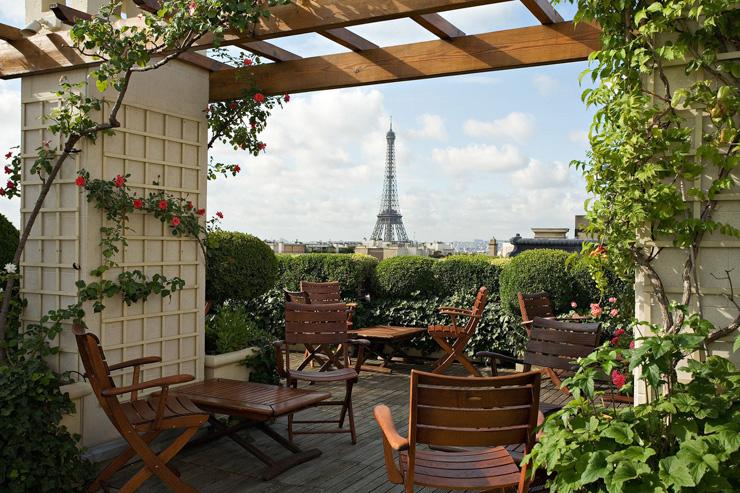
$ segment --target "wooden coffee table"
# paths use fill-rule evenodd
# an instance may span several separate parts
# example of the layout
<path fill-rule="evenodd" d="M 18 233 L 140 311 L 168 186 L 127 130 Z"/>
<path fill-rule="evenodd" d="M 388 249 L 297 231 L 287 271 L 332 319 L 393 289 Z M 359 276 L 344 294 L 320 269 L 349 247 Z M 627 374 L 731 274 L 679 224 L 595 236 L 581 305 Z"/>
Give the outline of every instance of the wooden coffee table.
<path fill-rule="evenodd" d="M 297 389 L 257 383 L 223 379 L 213 379 L 186 385 L 170 389 L 170 394 L 177 394 L 186 396 L 197 406 L 211 415 L 209 419 L 210 429 L 207 435 L 190 442 L 189 446 L 203 443 L 227 436 L 268 466 L 262 472 L 262 479 L 268 480 L 297 465 L 322 455 L 319 449 L 303 450 L 270 428 L 266 421 L 303 410 L 331 397 L 330 393 Z M 240 436 L 237 432 L 246 428 L 255 428 L 262 432 L 289 451 L 291 455 L 283 459 L 275 459 L 272 453 L 266 453 Z M 231 426 L 225 425 L 214 416 L 218 414 L 238 418 L 238 423 Z"/>
<path fill-rule="evenodd" d="M 353 338 L 360 338 L 370 340 L 371 346 L 365 349 L 365 355 L 371 353 L 381 358 L 382 362 L 380 365 L 364 365 L 367 355 L 363 360 L 362 370 L 371 372 L 392 373 L 389 365 L 393 357 L 397 355 L 406 356 L 400 348 L 401 343 L 425 332 L 427 328 L 414 327 L 392 326 L 374 326 L 349 331 Z M 392 350 L 391 354 L 386 354 L 383 350 L 387 344 Z"/>

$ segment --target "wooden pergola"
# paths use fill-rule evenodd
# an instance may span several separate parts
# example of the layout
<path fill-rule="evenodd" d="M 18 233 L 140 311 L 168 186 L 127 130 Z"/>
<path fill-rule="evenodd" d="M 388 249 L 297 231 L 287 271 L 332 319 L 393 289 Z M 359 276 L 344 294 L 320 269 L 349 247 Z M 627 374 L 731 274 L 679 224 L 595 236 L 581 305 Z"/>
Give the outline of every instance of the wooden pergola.
<path fill-rule="evenodd" d="M 223 45 L 233 45 L 275 62 L 249 67 L 235 68 L 198 53 L 212 46 L 212 39 L 202 38 L 181 60 L 210 70 L 210 98 L 212 102 L 238 98 L 248 78 L 238 77 L 239 72 L 248 71 L 258 87 L 268 94 L 293 93 L 542 65 L 585 60 L 589 54 L 600 47 L 599 28 L 590 24 L 565 21 L 547 0 L 520 0 L 540 24 L 521 28 L 467 35 L 444 18 L 441 12 L 503 2 L 507 0 L 297 0 L 292 4 L 272 8 L 270 17 L 259 22 L 250 33 L 227 33 Z M 24 37 L 19 28 L 0 23 L 0 78 L 8 79 L 91 66 L 98 63 L 94 58 L 82 55 L 74 49 L 68 33 L 63 31 Z M 411 19 L 437 36 L 437 40 L 382 47 L 348 29 L 353 26 L 404 18 Z M 317 33 L 352 51 L 305 58 L 274 45 L 265 40 L 306 33 Z M 90 14 L 59 4 L 51 7 L 58 20 L 70 25 Z M 158 8 L 158 0 L 134 0 L 141 10 L 155 12 Z M 143 25 L 143 18 L 132 17 L 119 21 L 128 25 Z"/>

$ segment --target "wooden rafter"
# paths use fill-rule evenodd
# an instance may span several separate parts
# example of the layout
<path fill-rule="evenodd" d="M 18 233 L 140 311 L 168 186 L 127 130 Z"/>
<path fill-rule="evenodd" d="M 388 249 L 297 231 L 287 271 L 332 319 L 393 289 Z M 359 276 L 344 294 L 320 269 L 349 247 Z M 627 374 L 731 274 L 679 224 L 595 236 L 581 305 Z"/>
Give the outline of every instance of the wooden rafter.
<path fill-rule="evenodd" d="M 345 28 L 337 28 L 318 32 L 323 36 L 355 52 L 371 49 L 378 48 L 380 47 L 361 36 Z"/>
<path fill-rule="evenodd" d="M 548 0 L 521 0 L 525 7 L 543 24 L 551 24 L 565 21 L 562 17 L 555 9 Z"/>
<path fill-rule="evenodd" d="M 20 40 L 23 37 L 19 28 L 0 23 L 0 40 L 3 40 L 9 42 Z"/>
<path fill-rule="evenodd" d="M 413 16 L 412 19 L 417 23 L 441 39 L 450 39 L 465 36 L 465 33 L 459 29 L 439 14 L 422 14 L 424 15 Z"/>
<path fill-rule="evenodd" d="M 307 58 L 295 61 L 211 73 L 210 101 L 219 101 L 238 97 L 246 85 L 244 73 L 253 76 L 257 86 L 269 94 L 292 93 L 462 74 L 585 60 L 591 52 L 600 48 L 600 29 L 592 24 L 565 22 L 546 26 L 535 26 L 457 38 L 448 41 L 439 40 L 368 50 L 358 53 L 345 53 Z"/>
<path fill-rule="evenodd" d="M 93 16 L 86 12 L 75 9 L 62 4 L 50 4 L 49 8 L 59 20 L 68 25 L 74 25 L 79 20 L 90 20 Z"/>
<path fill-rule="evenodd" d="M 263 57 L 276 62 L 281 62 L 293 60 L 298 60 L 302 58 L 301 56 L 279 47 L 273 44 L 262 41 L 254 41 L 237 45 L 261 57 Z"/>

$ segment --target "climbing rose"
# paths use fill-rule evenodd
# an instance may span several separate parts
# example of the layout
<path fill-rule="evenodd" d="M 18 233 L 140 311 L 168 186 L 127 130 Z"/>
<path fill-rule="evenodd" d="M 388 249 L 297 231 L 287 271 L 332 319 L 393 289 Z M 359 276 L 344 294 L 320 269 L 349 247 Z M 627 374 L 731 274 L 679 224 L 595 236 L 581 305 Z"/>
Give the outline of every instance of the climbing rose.
<path fill-rule="evenodd" d="M 118 175 L 114 178 L 113 182 L 114 184 L 117 188 L 121 188 L 124 184 L 126 180 L 124 179 L 126 178 L 120 175 Z"/>
<path fill-rule="evenodd" d="M 619 337 L 613 337 L 610 342 L 610 343 L 612 346 L 616 346 L 617 345 L 619 341 Z"/>
<path fill-rule="evenodd" d="M 86 185 L 86 181 L 84 177 L 82 176 L 78 176 L 75 181 L 75 184 L 79 187 L 83 187 Z"/>
<path fill-rule="evenodd" d="M 255 122 L 250 122 L 250 127 L 253 129 L 257 128 L 255 127 L 257 126 Z"/>
<path fill-rule="evenodd" d="M 188 5 L 188 9 L 189 13 L 191 16 L 194 15 L 197 8 L 197 4 L 195 1 L 191 1 Z"/>
<path fill-rule="evenodd" d="M 575 301 L 572 301 L 570 304 L 570 305 L 573 309 L 577 308 L 578 305 L 577 304 Z"/>
<path fill-rule="evenodd" d="M 179 217 L 178 216 L 174 216 L 171 220 L 170 224 L 171 224 L 172 227 L 177 227 L 180 223 L 181 221 Z"/>
<path fill-rule="evenodd" d="M 240 166 L 239 165 L 235 165 L 233 169 L 235 173 L 239 173 L 241 170 Z"/>
<path fill-rule="evenodd" d="M 254 101 L 260 104 L 264 102 L 265 98 L 265 96 L 261 93 L 256 93 L 253 97 Z"/>
<path fill-rule="evenodd" d="M 197 210 L 197 215 L 202 216 L 205 214 L 205 209 L 203 208 L 201 208 Z"/>
<path fill-rule="evenodd" d="M 635 347 L 635 341 L 633 340 L 631 341 L 630 341 L 629 345 L 629 349 L 634 349 Z"/>
<path fill-rule="evenodd" d="M 245 58 L 243 62 L 243 65 L 246 66 L 250 66 L 254 63 L 253 62 L 251 59 L 247 58 Z"/>
<path fill-rule="evenodd" d="M 168 202 L 165 200 L 160 200 L 158 206 L 160 210 L 167 210 L 168 206 Z"/>
<path fill-rule="evenodd" d="M 0 196 L 5 196 L 6 192 L 5 193 L 5 189 L 1 188 L 0 189 Z"/>
<path fill-rule="evenodd" d="M 618 388 L 616 389 L 621 389 L 625 384 L 626 383 L 626 379 L 624 375 L 622 375 L 619 371 L 615 370 L 613 370 L 611 374 L 611 380 L 613 384 Z"/>
<path fill-rule="evenodd" d="M 618 309 L 614 308 L 610 310 L 609 314 L 611 317 L 615 317 L 618 316 L 619 312 Z"/>
<path fill-rule="evenodd" d="M 189 210 L 191 210 L 193 207 L 193 205 L 191 201 L 188 201 L 186 204 L 186 208 Z"/>
<path fill-rule="evenodd" d="M 590 306 L 591 310 L 591 314 L 593 317 L 597 317 L 601 316 L 602 312 L 602 309 L 598 303 L 592 303 Z"/>
<path fill-rule="evenodd" d="M 221 219 L 225 218 L 224 217 L 223 213 L 221 211 L 217 211 L 216 214 L 217 217 Z"/>
<path fill-rule="evenodd" d="M 611 297 L 608 299 L 609 303 L 613 303 L 612 304 L 617 302 L 617 298 L 615 297 Z"/>
<path fill-rule="evenodd" d="M 140 199 L 135 199 L 133 202 L 133 207 L 136 209 L 141 209 L 143 206 L 143 201 Z"/>
<path fill-rule="evenodd" d="M 5 154 L 5 158 L 8 159 L 10 159 L 12 156 L 12 151 L 9 151 L 9 152 Z"/>
<path fill-rule="evenodd" d="M 15 273 L 17 268 L 15 264 L 11 263 L 6 263 L 4 267 L 4 269 L 8 274 L 12 274 Z"/>
<path fill-rule="evenodd" d="M 12 169 L 10 167 L 6 166 L 4 168 L 5 173 L 8 174 L 12 174 Z"/>
<path fill-rule="evenodd" d="M 290 96 L 289 94 L 285 94 L 284 96 L 284 100 L 287 104 L 290 100 Z"/>
<path fill-rule="evenodd" d="M 622 328 L 618 328 L 614 333 L 614 336 L 619 337 L 621 337 L 625 332 L 626 331 Z"/>
<path fill-rule="evenodd" d="M 14 182 L 9 180 L 6 185 L 6 188 L 9 190 L 15 188 L 15 184 Z"/>
<path fill-rule="evenodd" d="M 229 104 L 229 108 L 232 110 L 236 110 L 238 107 L 237 103 L 236 102 L 232 102 Z"/>
<path fill-rule="evenodd" d="M 257 146 L 259 150 L 264 150 L 266 148 L 266 144 L 262 142 L 259 142 Z"/>

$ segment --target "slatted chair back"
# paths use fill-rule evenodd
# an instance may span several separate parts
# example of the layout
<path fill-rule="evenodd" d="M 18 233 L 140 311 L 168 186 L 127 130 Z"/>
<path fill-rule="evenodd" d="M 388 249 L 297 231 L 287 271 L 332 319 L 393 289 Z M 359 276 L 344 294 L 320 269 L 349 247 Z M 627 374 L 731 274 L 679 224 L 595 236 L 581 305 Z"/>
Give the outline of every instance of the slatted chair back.
<path fill-rule="evenodd" d="M 471 310 L 473 312 L 466 322 L 465 333 L 471 336 L 474 334 L 480 321 L 487 302 L 488 294 L 488 289 L 484 286 L 479 289 Z"/>
<path fill-rule="evenodd" d="M 299 290 L 307 295 L 310 303 L 316 304 L 335 303 L 341 302 L 341 290 L 339 281 L 319 282 L 300 281 Z"/>
<path fill-rule="evenodd" d="M 416 443 L 435 446 L 490 447 L 524 444 L 529 451 L 534 442 L 534 430 L 537 424 L 541 373 L 536 371 L 505 376 L 474 378 L 440 375 L 412 370 L 410 387 L 409 458 L 413 455 L 412 451 Z"/>
<path fill-rule="evenodd" d="M 522 320 L 526 322 L 534 319 L 534 317 L 554 317 L 555 315 L 554 310 L 549 295 L 545 292 L 527 294 L 527 293 L 518 292 L 518 298 Z"/>
<path fill-rule="evenodd" d="M 601 323 L 580 323 L 534 317 L 525 354 L 523 359 L 526 371 L 532 366 L 571 371 L 575 370 L 574 362 L 577 358 L 586 356 L 594 351 L 599 342 Z"/>
<path fill-rule="evenodd" d="M 322 304 L 306 304 L 291 302 L 285 302 L 285 319 L 286 327 L 285 340 L 286 344 L 343 345 L 344 353 L 342 357 L 345 366 L 349 366 L 348 354 L 346 350 L 349 335 L 347 325 L 347 308 L 344 303 Z"/>
<path fill-rule="evenodd" d="M 115 425 L 117 422 L 113 408 L 120 406 L 117 397 L 107 397 L 101 394 L 104 390 L 111 389 L 116 387 L 114 382 L 110 375 L 110 370 L 105 358 L 105 355 L 98 337 L 91 333 L 86 332 L 82 325 L 75 324 L 73 328 L 78 348 L 79 354 L 85 370 L 85 376 L 89 381 L 94 392 L 101 406 L 106 414 Z"/>
<path fill-rule="evenodd" d="M 309 300 L 308 294 L 302 291 L 290 291 L 286 289 L 283 289 L 284 299 L 285 302 L 291 302 L 307 304 L 310 303 L 310 298 Z"/>

